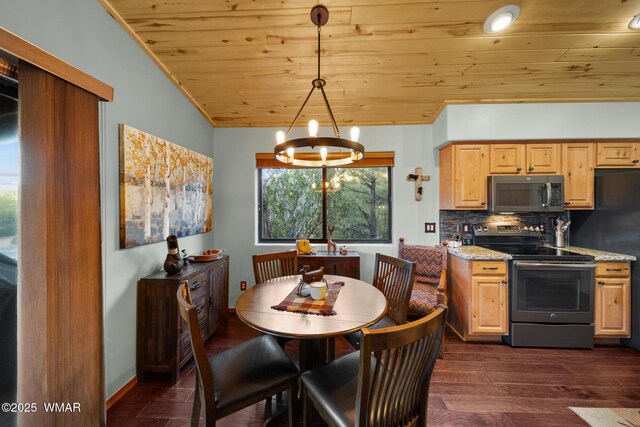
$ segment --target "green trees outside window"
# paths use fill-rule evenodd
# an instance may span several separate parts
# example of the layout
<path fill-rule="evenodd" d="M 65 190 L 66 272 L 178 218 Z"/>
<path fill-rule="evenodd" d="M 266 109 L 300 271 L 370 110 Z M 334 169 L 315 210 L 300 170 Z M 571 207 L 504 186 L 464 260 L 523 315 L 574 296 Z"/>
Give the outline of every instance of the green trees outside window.
<path fill-rule="evenodd" d="M 260 242 L 279 241 L 292 241 L 305 238 L 317 242 L 326 241 L 327 225 L 335 225 L 335 231 L 332 238 L 344 242 L 391 242 L 391 188 L 389 167 L 369 167 L 363 168 L 300 169 L 273 168 L 259 169 L 259 238 Z"/>

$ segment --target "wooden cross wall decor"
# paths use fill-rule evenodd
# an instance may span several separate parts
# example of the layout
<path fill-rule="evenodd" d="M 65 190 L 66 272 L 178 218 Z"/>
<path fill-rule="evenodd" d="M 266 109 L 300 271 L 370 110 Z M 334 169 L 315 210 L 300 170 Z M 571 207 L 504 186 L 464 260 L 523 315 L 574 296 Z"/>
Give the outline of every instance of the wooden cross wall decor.
<path fill-rule="evenodd" d="M 407 177 L 407 181 L 415 181 L 415 201 L 422 201 L 422 181 L 430 181 L 430 176 L 426 175 L 422 175 L 422 167 L 415 167 L 415 174 L 409 174 Z"/>

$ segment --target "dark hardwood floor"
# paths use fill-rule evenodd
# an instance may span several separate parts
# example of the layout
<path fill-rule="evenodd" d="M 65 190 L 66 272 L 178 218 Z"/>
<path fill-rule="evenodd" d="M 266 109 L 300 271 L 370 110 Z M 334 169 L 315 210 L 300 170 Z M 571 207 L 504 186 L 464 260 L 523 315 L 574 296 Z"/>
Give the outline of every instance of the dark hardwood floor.
<path fill-rule="evenodd" d="M 593 350 L 535 349 L 513 348 L 503 344 L 462 342 L 456 335 L 448 332 L 444 359 L 438 360 L 431 381 L 428 420 L 428 426 L 560 426 L 565 427 L 586 425 L 567 407 L 640 407 L 640 352 L 624 347 L 598 347 Z M 108 426 L 188 426 L 191 413 L 195 375 L 193 363 L 184 368 L 177 384 L 171 387 L 160 384 L 138 384 L 107 412 Z M 246 326 L 234 316 L 230 316 L 228 324 L 220 329 L 207 343 L 208 353 L 218 352 L 258 335 L 256 331 Z M 264 414 L 264 403 L 260 403 L 219 421 L 219 426 L 261 426 Z M 352 351 L 346 341 L 338 339 L 336 349 L 338 355 Z M 287 352 L 296 357 L 295 343 L 287 343 Z"/>

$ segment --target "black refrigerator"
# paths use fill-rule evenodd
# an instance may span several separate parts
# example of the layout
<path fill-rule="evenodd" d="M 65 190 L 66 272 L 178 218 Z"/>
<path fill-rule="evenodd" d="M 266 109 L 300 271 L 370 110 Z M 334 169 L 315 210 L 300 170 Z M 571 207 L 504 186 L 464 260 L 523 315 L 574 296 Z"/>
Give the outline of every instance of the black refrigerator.
<path fill-rule="evenodd" d="M 595 211 L 572 211 L 571 216 L 572 221 L 570 239 L 571 245 L 631 255 L 640 259 L 640 170 L 602 170 L 596 171 L 595 184 Z M 631 337 L 622 342 L 640 351 L 640 274 L 639 261 L 631 263 L 631 306 L 632 310 L 631 331 Z"/>

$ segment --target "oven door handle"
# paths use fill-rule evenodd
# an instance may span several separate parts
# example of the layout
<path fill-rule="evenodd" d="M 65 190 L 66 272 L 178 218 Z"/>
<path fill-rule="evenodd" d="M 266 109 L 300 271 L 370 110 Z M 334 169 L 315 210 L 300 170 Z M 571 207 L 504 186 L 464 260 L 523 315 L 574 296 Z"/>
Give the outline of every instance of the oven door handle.
<path fill-rule="evenodd" d="M 539 267 L 543 268 L 547 267 L 556 268 L 575 269 L 596 268 L 596 263 L 564 263 L 542 262 L 534 262 L 518 261 L 514 261 L 514 266 L 519 267 L 525 268 L 530 267 Z"/>

